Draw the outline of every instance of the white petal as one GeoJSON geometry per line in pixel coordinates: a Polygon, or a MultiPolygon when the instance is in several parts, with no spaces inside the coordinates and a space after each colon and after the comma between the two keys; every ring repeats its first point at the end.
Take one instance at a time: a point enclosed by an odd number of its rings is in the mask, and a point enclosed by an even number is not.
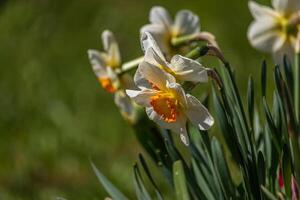
{"type": "Polygon", "coordinates": [[[89,51],[88,49],[88,55],[90,62],[92,66],[92,68],[97,77],[102,77],[107,76],[106,65],[106,64],[105,60],[101,54],[101,53],[96,50],[94,50],[90,49],[89,51]]]}
{"type": "Polygon", "coordinates": [[[175,73],[177,78],[183,81],[190,81],[195,83],[202,82],[206,82],[208,81],[208,77],[206,68],[202,66],[199,62],[193,60],[179,55],[175,55],[171,60],[171,68],[175,73]]]}
{"type": "Polygon", "coordinates": [[[154,84],[156,86],[161,90],[167,90],[166,86],[167,82],[172,83],[176,82],[175,78],[171,75],[162,70],[158,67],[146,62],[141,62],[138,68],[140,74],[139,77],[136,77],[135,75],[135,82],[138,87],[143,86],[146,81],[144,80],[146,80],[150,83],[154,84]]]}
{"type": "Polygon", "coordinates": [[[168,12],[165,8],[159,6],[155,6],[151,8],[149,19],[151,23],[156,24],[161,24],[167,27],[170,27],[172,23],[171,17],[170,16],[168,12]]]}
{"type": "MultiPolygon", "coordinates": [[[[139,69],[141,68],[139,67],[138,67],[135,73],[134,77],[134,81],[137,87],[141,89],[151,89],[152,87],[149,82],[149,81],[144,78],[141,73],[139,69]]],[[[142,64],[141,62],[140,65],[142,64]]],[[[143,64],[144,66],[144,63],[143,64]]]]}
{"type": "Polygon", "coordinates": [[[115,93],[115,97],[114,100],[116,104],[120,109],[122,112],[128,114],[126,115],[131,115],[133,111],[133,107],[132,103],[130,99],[125,93],[124,91],[120,90],[115,93]]]}
{"type": "Polygon", "coordinates": [[[275,9],[280,12],[284,14],[289,14],[296,11],[300,10],[300,1],[298,0],[272,0],[272,4],[275,9]]]}
{"type": "Polygon", "coordinates": [[[199,19],[197,15],[188,10],[180,10],[176,15],[174,24],[173,29],[177,34],[175,35],[178,36],[185,35],[194,33],[199,32],[199,19]]]}
{"type": "Polygon", "coordinates": [[[114,36],[112,32],[108,30],[106,30],[102,32],[102,38],[103,46],[106,52],[107,51],[108,51],[111,45],[115,43],[117,43],[114,36]]]}
{"type": "Polygon", "coordinates": [[[259,4],[253,1],[249,1],[248,6],[253,17],[258,20],[264,17],[278,17],[280,16],[279,13],[278,13],[270,8],[259,4]]]}
{"type": "Polygon", "coordinates": [[[159,125],[161,128],[168,129],[180,135],[180,137],[182,141],[185,145],[189,145],[189,140],[186,128],[186,124],[187,120],[185,116],[181,115],[178,115],[177,118],[176,122],[174,122],[170,123],[165,121],[154,111],[152,107],[148,107],[147,109],[146,107],[146,112],[149,118],[159,125]]]}
{"type": "Polygon", "coordinates": [[[126,90],[126,94],[131,98],[139,105],[145,107],[149,107],[151,106],[150,101],[151,101],[151,97],[154,96],[159,93],[159,91],[151,90],[140,90],[142,91],[134,90],[126,90]]]}
{"type": "Polygon", "coordinates": [[[248,31],[248,38],[252,46],[264,52],[273,52],[279,48],[281,47],[285,40],[284,34],[281,34],[277,29],[277,24],[273,21],[265,18],[264,20],[256,21],[251,24],[248,31]]]}
{"type": "Polygon", "coordinates": [[[198,99],[191,95],[187,94],[188,108],[187,106],[186,114],[190,121],[197,127],[201,130],[207,130],[214,124],[214,120],[213,118],[208,111],[202,104],[198,99]]]}
{"type": "MultiPolygon", "coordinates": [[[[142,50],[145,52],[147,52],[148,49],[151,48],[156,52],[157,52],[158,56],[164,59],[164,57],[156,41],[152,35],[152,34],[153,33],[149,32],[146,31],[141,33],[141,40],[142,50]]],[[[161,25],[159,25],[150,25],[148,26],[153,28],[159,26],[161,25]]]]}
{"type": "Polygon", "coordinates": [[[102,34],[102,40],[105,51],[107,52],[110,59],[113,60],[117,64],[115,65],[119,65],[121,61],[121,58],[118,44],[112,32],[108,30],[104,30],[102,34]]]}
{"type": "Polygon", "coordinates": [[[144,57],[144,61],[156,66],[164,66],[168,65],[168,64],[165,58],[162,54],[162,53],[159,48],[155,49],[154,49],[150,47],[151,48],[148,48],[146,52],[144,57]]]}

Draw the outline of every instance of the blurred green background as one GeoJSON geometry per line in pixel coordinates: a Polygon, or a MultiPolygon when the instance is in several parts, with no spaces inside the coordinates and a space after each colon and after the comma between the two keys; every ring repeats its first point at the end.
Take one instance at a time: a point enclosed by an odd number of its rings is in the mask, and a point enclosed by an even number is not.
{"type": "MultiPolygon", "coordinates": [[[[131,168],[141,150],[128,124],[123,120],[113,102],[113,97],[100,88],[91,69],[86,52],[90,48],[101,49],[101,32],[107,28],[114,32],[120,44],[123,60],[128,60],[141,55],[139,40],[139,28],[148,22],[148,12],[153,5],[163,5],[174,15],[180,9],[190,9],[200,16],[202,29],[214,33],[226,57],[236,70],[236,77],[243,94],[246,94],[247,78],[250,73],[254,74],[255,81],[259,81],[260,62],[269,55],[263,55],[251,48],[246,37],[247,28],[252,19],[247,7],[247,0],[199,0],[195,1],[177,0],[152,1],[143,0],[24,0],[14,1],[0,0],[0,148],[0,199],[53,199],[58,196],[68,199],[102,199],[107,195],[98,182],[90,166],[91,158],[101,170],[129,196],[134,194],[131,173],[131,168]]],[[[268,4],[267,0],[258,2],[268,4]]]]}

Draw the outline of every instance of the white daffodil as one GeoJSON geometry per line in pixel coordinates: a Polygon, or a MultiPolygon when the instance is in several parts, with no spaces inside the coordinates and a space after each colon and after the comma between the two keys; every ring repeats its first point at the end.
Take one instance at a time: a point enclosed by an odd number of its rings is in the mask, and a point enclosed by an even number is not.
{"type": "Polygon", "coordinates": [[[150,24],[143,26],[140,31],[142,35],[145,32],[150,32],[158,43],[163,53],[167,55],[173,55],[175,50],[172,45],[172,40],[180,37],[187,36],[195,36],[200,40],[204,40],[209,41],[215,44],[215,40],[213,35],[207,32],[200,32],[199,23],[199,19],[197,15],[188,10],[181,10],[176,14],[174,22],[171,18],[168,12],[164,7],[156,6],[151,9],[149,17],[150,24]]]}
{"type": "Polygon", "coordinates": [[[250,26],[248,32],[248,38],[252,46],[259,50],[264,52],[273,54],[277,62],[281,62],[284,54],[288,55],[291,59],[298,48],[299,50],[300,34],[300,0],[272,0],[273,9],[265,6],[260,5],[251,0],[249,3],[249,8],[254,18],[254,22],[250,26]]]}
{"type": "Polygon", "coordinates": [[[139,65],[138,69],[139,75],[135,77],[135,83],[140,90],[126,90],[127,95],[131,97],[137,104],[146,108],[146,112],[149,118],[165,129],[169,129],[179,134],[181,139],[184,144],[189,145],[189,140],[187,134],[186,125],[188,119],[201,130],[207,130],[213,125],[214,121],[206,108],[202,105],[200,101],[190,94],[186,94],[181,85],[177,83],[175,78],[170,74],[158,67],[145,61],[139,65]]]}
{"type": "MultiPolygon", "coordinates": [[[[180,55],[176,55],[172,57],[170,62],[168,62],[158,46],[156,42],[150,33],[146,32],[142,34],[141,40],[142,48],[145,52],[144,62],[139,65],[145,65],[143,64],[155,66],[174,76],[177,80],[177,82],[183,82],[187,81],[195,84],[201,82],[207,82],[208,80],[207,68],[204,67],[198,62],[180,55]]],[[[140,80],[138,79],[144,80],[140,73],[138,69],[135,75],[135,80],[140,80]]]]}
{"type": "Polygon", "coordinates": [[[122,114],[128,115],[128,116],[132,114],[133,106],[129,97],[125,93],[124,88],[133,88],[133,81],[131,77],[127,74],[119,75],[118,74],[121,70],[121,59],[118,44],[115,39],[114,35],[110,31],[106,30],[102,33],[102,39],[104,50],[104,52],[100,52],[96,50],[88,50],[88,54],[93,70],[96,75],[98,80],[101,85],[107,92],[115,94],[115,102],[121,110],[122,114]]]}

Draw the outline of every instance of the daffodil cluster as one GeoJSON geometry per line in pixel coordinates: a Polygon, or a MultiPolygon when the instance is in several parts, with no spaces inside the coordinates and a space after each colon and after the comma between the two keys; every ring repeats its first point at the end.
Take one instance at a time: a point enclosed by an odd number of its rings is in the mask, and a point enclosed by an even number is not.
{"type": "Polygon", "coordinates": [[[273,54],[275,59],[279,64],[282,60],[284,54],[288,55],[291,59],[297,51],[299,54],[300,38],[300,0],[272,0],[272,4],[273,8],[267,7],[259,4],[253,1],[249,1],[249,8],[254,18],[254,22],[250,26],[248,32],[248,37],[250,42],[252,46],[261,51],[273,54]]]}
{"type": "Polygon", "coordinates": [[[118,44],[112,32],[105,30],[102,34],[102,40],[104,49],[103,53],[96,50],[91,50],[93,49],[88,50],[88,55],[94,72],[99,82],[104,89],[109,93],[113,93],[115,97],[115,101],[116,105],[120,108],[121,113],[127,118],[133,115],[133,105],[131,101],[125,93],[125,88],[133,88],[133,81],[131,77],[127,74],[121,74],[121,58],[118,44]]]}
{"type": "Polygon", "coordinates": [[[167,11],[161,7],[153,7],[150,12],[150,20],[151,24],[141,27],[141,45],[144,52],[144,56],[136,62],[132,62],[122,64],[119,48],[114,36],[109,30],[102,33],[104,52],[99,52],[96,50],[89,50],[88,53],[94,71],[102,87],[107,91],[115,95],[115,101],[124,116],[131,116],[137,106],[144,107],[149,118],[158,124],[161,128],[168,129],[179,134],[183,143],[189,145],[189,139],[187,131],[187,125],[188,121],[201,130],[207,130],[214,124],[214,119],[198,99],[185,90],[183,85],[189,83],[195,86],[199,83],[203,83],[208,81],[208,69],[197,61],[188,58],[176,53],[180,53],[178,47],[183,48],[188,48],[193,47],[200,41],[204,41],[209,44],[217,46],[213,35],[207,32],[199,32],[199,18],[190,11],[184,10],[178,12],[173,23],[167,11]],[[134,67],[138,67],[132,79],[129,72],[134,67]]]}
{"type": "Polygon", "coordinates": [[[144,60],[139,65],[135,75],[134,80],[139,90],[126,90],[126,92],[135,102],[141,106],[146,107],[146,112],[150,119],[154,121],[163,128],[172,130],[174,132],[179,134],[182,141],[187,145],[189,144],[186,127],[187,121],[188,119],[197,127],[201,130],[207,130],[213,125],[214,121],[208,111],[201,103],[198,99],[191,95],[186,93],[181,84],[187,81],[195,83],[204,82],[208,81],[207,69],[205,68],[198,62],[179,55],[173,56],[170,62],[168,62],[161,51],[150,33],[146,32],[142,37],[142,43],[145,54],[144,60]]]}

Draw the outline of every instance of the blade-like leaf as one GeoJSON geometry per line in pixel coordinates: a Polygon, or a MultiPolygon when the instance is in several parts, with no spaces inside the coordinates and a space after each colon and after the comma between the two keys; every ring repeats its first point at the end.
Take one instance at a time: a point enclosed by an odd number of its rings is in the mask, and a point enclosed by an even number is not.
{"type": "Polygon", "coordinates": [[[263,61],[261,71],[261,81],[262,95],[263,97],[266,96],[266,92],[267,76],[267,66],[266,61],[263,61]]]}
{"type": "Polygon", "coordinates": [[[260,185],[265,185],[266,173],[266,166],[264,157],[262,152],[260,151],[259,150],[257,160],[258,172],[258,176],[260,185]]]}
{"type": "Polygon", "coordinates": [[[108,193],[113,199],[123,200],[127,200],[128,198],[122,193],[106,178],[97,168],[92,161],[91,164],[93,170],[97,177],[99,181],[108,193]]]}
{"type": "Polygon", "coordinates": [[[271,193],[268,189],[263,186],[261,186],[261,189],[265,195],[268,200],[278,200],[275,196],[275,195],[271,193]]]}
{"type": "Polygon", "coordinates": [[[139,170],[137,164],[135,164],[133,168],[134,172],[134,182],[136,194],[138,198],[138,200],[151,200],[151,198],[148,192],[145,187],[139,170]]]}
{"type": "Polygon", "coordinates": [[[291,196],[291,186],[290,188],[291,182],[292,171],[291,164],[291,157],[289,149],[287,145],[284,145],[283,149],[282,162],[282,168],[284,183],[285,189],[287,196],[291,196]]]}
{"type": "Polygon", "coordinates": [[[248,108],[249,120],[252,127],[253,127],[254,117],[254,85],[252,76],[250,76],[248,82],[248,90],[247,94],[248,104],[248,108]]]}
{"type": "Polygon", "coordinates": [[[212,147],[213,159],[216,170],[220,176],[220,185],[222,185],[225,191],[225,194],[230,198],[234,198],[235,194],[234,187],[228,167],[227,163],[225,159],[225,154],[224,156],[223,150],[220,144],[215,137],[213,137],[211,143],[212,147]]]}
{"type": "Polygon", "coordinates": [[[152,176],[145,160],[142,155],[143,154],[139,154],[139,159],[142,166],[146,174],[154,188],[156,193],[157,197],[158,200],[163,200],[163,198],[159,189],[154,180],[152,176]]]}
{"type": "Polygon", "coordinates": [[[174,162],[173,167],[173,172],[174,182],[176,197],[179,200],[190,200],[187,188],[186,180],[183,166],[182,161],[178,160],[179,161],[174,162]]]}

